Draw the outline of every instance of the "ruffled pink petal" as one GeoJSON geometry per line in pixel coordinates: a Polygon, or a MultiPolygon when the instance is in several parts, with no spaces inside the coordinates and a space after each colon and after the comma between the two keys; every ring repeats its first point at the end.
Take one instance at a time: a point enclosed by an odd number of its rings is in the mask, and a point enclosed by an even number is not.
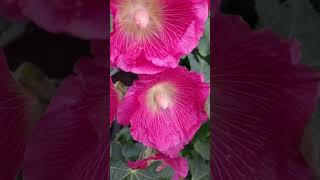
{"type": "Polygon", "coordinates": [[[174,171],[173,180],[179,180],[179,178],[184,178],[187,176],[188,172],[188,163],[186,159],[182,157],[170,158],[164,154],[158,153],[154,156],[150,157],[143,160],[139,160],[135,162],[130,161],[128,162],[128,166],[132,169],[145,169],[148,167],[148,163],[153,160],[158,161],[162,161],[162,163],[159,167],[158,165],[157,171],[161,171],[163,169],[167,166],[171,167],[173,170],[174,171]]]}
{"type": "MultiPolygon", "coordinates": [[[[136,59],[135,61],[131,61],[132,56],[128,55],[124,55],[122,56],[118,56],[117,62],[116,63],[112,62],[111,63],[112,66],[117,67],[127,72],[133,72],[139,74],[153,74],[158,73],[166,69],[168,69],[168,67],[158,66],[153,64],[152,62],[146,61],[146,58],[141,56],[136,59]]],[[[117,53],[111,53],[111,56],[117,53]]],[[[111,51],[113,50],[112,48],[111,51]]]]}
{"type": "Polygon", "coordinates": [[[204,108],[205,102],[209,92],[209,85],[203,82],[201,75],[195,72],[188,72],[184,67],[179,67],[174,69],[170,69],[154,75],[141,75],[128,90],[124,98],[119,107],[118,114],[118,120],[120,124],[131,124],[131,134],[134,139],[141,142],[146,146],[154,148],[171,157],[177,157],[179,153],[187,143],[191,140],[203,121],[208,120],[204,108]],[[150,89],[164,82],[175,88],[175,94],[172,98],[172,104],[166,109],[159,109],[159,111],[153,111],[146,100],[150,96],[148,96],[150,89]]]}
{"type": "Polygon", "coordinates": [[[90,0],[48,0],[49,1],[41,0],[24,0],[26,1],[22,9],[23,14],[34,22],[41,27],[51,32],[58,33],[68,33],[81,38],[88,39],[106,39],[108,36],[108,27],[107,23],[109,22],[107,11],[107,1],[101,0],[92,1],[90,0]]]}
{"type": "Polygon", "coordinates": [[[1,0],[0,3],[0,15],[1,17],[5,17],[13,21],[20,21],[25,20],[25,18],[21,11],[21,7],[23,6],[24,0],[1,0]]]}
{"type": "Polygon", "coordinates": [[[211,135],[211,170],[213,179],[235,180],[309,180],[311,176],[311,171],[304,161],[300,152],[300,143],[304,128],[314,109],[320,76],[310,69],[298,63],[299,52],[292,51],[292,46],[298,51],[297,44],[280,38],[272,32],[267,30],[256,32],[251,31],[248,25],[238,17],[216,15],[213,19],[213,63],[212,67],[213,74],[212,81],[214,85],[212,100],[212,115],[213,119],[211,135]]]}
{"type": "Polygon", "coordinates": [[[22,87],[18,85],[11,75],[9,68],[8,68],[4,54],[2,50],[0,50],[0,118],[0,179],[7,180],[13,180],[18,173],[22,167],[23,155],[25,146],[25,142],[30,125],[30,122],[32,114],[32,103],[34,103],[34,99],[33,99],[23,91],[22,87]]]}
{"type": "Polygon", "coordinates": [[[142,160],[138,160],[134,162],[132,161],[128,161],[128,167],[130,167],[132,169],[144,169],[148,168],[148,161],[151,159],[149,158],[142,160]]]}
{"type": "Polygon", "coordinates": [[[106,121],[107,113],[107,92],[106,90],[108,78],[103,75],[106,70],[94,62],[98,60],[89,60],[81,59],[75,66],[75,70],[76,75],[72,75],[65,79],[59,88],[57,93],[51,102],[46,113],[37,125],[31,137],[26,150],[25,156],[24,179],[29,180],[55,180],[59,179],[78,180],[105,180],[108,176],[109,140],[107,135],[109,122],[106,121]]]}
{"type": "Polygon", "coordinates": [[[160,1],[164,6],[162,14],[161,31],[154,31],[152,38],[144,40],[137,40],[136,37],[126,36],[126,32],[122,32],[119,20],[119,4],[123,2],[123,0],[111,0],[111,11],[113,15],[113,32],[111,33],[110,46],[111,55],[110,56],[111,64],[117,66],[125,71],[141,74],[154,74],[169,68],[173,68],[177,67],[181,56],[190,53],[197,45],[204,31],[204,25],[208,15],[208,4],[207,0],[189,0],[185,1],[163,0],[160,1]]]}

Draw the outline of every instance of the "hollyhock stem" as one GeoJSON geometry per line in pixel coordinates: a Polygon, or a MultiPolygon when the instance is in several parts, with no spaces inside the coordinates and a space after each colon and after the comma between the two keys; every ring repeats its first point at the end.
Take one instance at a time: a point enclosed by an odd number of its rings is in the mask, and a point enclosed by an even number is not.
{"type": "Polygon", "coordinates": [[[145,152],[147,148],[148,147],[143,146],[143,149],[140,153],[138,159],[143,159],[144,157],[145,152]]]}
{"type": "Polygon", "coordinates": [[[127,90],[127,88],[122,82],[118,81],[115,83],[115,88],[118,92],[120,94],[120,98],[121,100],[124,96],[127,90]]]}
{"type": "Polygon", "coordinates": [[[147,158],[154,155],[155,154],[153,150],[153,149],[146,147],[144,151],[143,150],[144,154],[143,152],[143,158],[147,158]]]}

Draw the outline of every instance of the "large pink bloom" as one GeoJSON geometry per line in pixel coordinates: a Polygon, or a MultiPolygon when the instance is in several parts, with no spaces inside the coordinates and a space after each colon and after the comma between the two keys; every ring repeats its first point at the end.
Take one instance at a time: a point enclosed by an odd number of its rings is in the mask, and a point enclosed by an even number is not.
{"type": "Polygon", "coordinates": [[[106,39],[108,36],[108,27],[109,18],[107,10],[108,5],[108,1],[104,0],[38,0],[23,0],[25,1],[22,7],[22,11],[24,15],[30,19],[38,25],[47,30],[55,33],[66,32],[71,34],[75,36],[87,39],[106,39]]]}
{"type": "Polygon", "coordinates": [[[153,74],[168,68],[173,68],[177,67],[181,56],[190,53],[197,45],[201,36],[203,35],[205,22],[208,16],[208,0],[186,0],[182,1],[176,0],[111,0],[111,9],[113,17],[113,31],[111,34],[111,41],[110,56],[111,64],[120,68],[125,71],[141,74],[153,74]]]}
{"type": "Polygon", "coordinates": [[[0,50],[0,118],[0,179],[7,180],[13,180],[19,171],[22,167],[23,156],[24,152],[25,145],[25,141],[27,137],[27,133],[30,126],[30,121],[32,117],[32,104],[34,103],[34,99],[33,99],[23,91],[22,86],[19,86],[16,81],[12,77],[8,67],[2,50],[0,50]]]}
{"type": "Polygon", "coordinates": [[[131,124],[131,134],[134,139],[141,142],[146,146],[154,148],[171,157],[177,157],[180,151],[191,140],[203,121],[208,120],[204,108],[205,102],[209,92],[209,85],[203,82],[203,77],[199,74],[195,72],[190,72],[183,67],[179,67],[172,69],[166,70],[158,74],[152,75],[141,75],[128,90],[122,102],[119,107],[118,114],[118,120],[120,124],[131,124]]]}
{"type": "Polygon", "coordinates": [[[107,120],[108,95],[107,91],[109,79],[104,65],[105,59],[98,58],[94,60],[82,59],[75,66],[75,75],[71,75],[64,80],[60,86],[55,96],[51,102],[46,113],[37,125],[27,145],[25,156],[24,179],[30,180],[105,180],[109,176],[108,172],[109,162],[109,148],[108,129],[109,123],[107,120]]]}
{"type": "Polygon", "coordinates": [[[222,16],[217,14],[212,21],[213,36],[212,82],[214,86],[212,100],[212,106],[211,165],[212,179],[235,180],[311,180],[311,171],[304,161],[300,152],[300,143],[304,127],[314,109],[318,89],[319,75],[299,63],[300,53],[297,42],[282,39],[269,30],[255,32],[237,16],[222,16]]]}
{"type": "Polygon", "coordinates": [[[173,178],[171,179],[175,180],[179,180],[179,178],[184,178],[187,176],[188,172],[188,163],[186,159],[182,157],[170,158],[163,154],[159,153],[155,154],[155,155],[142,160],[139,160],[135,162],[128,161],[128,166],[132,169],[145,169],[154,161],[162,161],[162,163],[161,165],[157,167],[156,171],[160,171],[166,167],[168,166],[172,168],[174,172],[173,178]]]}

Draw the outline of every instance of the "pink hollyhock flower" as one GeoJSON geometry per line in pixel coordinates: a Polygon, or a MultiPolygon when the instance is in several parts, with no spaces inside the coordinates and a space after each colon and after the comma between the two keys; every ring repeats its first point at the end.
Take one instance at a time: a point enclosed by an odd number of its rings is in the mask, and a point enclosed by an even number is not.
{"type": "Polygon", "coordinates": [[[128,166],[132,169],[145,169],[154,161],[162,161],[162,163],[161,165],[157,167],[156,171],[159,172],[163,169],[168,166],[172,168],[174,172],[173,178],[171,179],[175,180],[179,180],[179,178],[185,178],[188,174],[188,163],[186,159],[182,157],[170,158],[163,154],[159,153],[158,153],[155,155],[150,157],[143,160],[139,160],[135,162],[131,162],[131,161],[128,162],[128,166]]]}
{"type": "Polygon", "coordinates": [[[115,89],[115,88],[112,82],[111,77],[110,80],[110,123],[112,123],[116,116],[118,108],[119,100],[119,95],[115,89]]]}
{"type": "Polygon", "coordinates": [[[16,21],[20,21],[25,19],[24,16],[21,11],[21,8],[23,1],[19,0],[1,0],[0,3],[0,16],[2,16],[10,19],[11,20],[16,21]]]}
{"type": "Polygon", "coordinates": [[[26,93],[23,89],[13,78],[7,65],[4,54],[1,49],[0,52],[0,118],[0,179],[7,180],[14,179],[22,167],[23,156],[24,152],[25,145],[25,141],[30,126],[30,122],[32,117],[32,107],[34,100],[30,95],[26,93]]]}
{"type": "Polygon", "coordinates": [[[131,124],[131,134],[134,139],[141,142],[146,146],[154,148],[171,157],[177,157],[179,153],[183,148],[192,138],[203,122],[207,120],[207,116],[204,109],[205,102],[209,94],[209,85],[205,83],[203,77],[199,74],[195,72],[190,72],[183,67],[178,67],[173,69],[169,69],[157,74],[151,75],[140,75],[138,79],[128,89],[124,98],[118,109],[118,122],[125,125],[131,124]]]}
{"type": "Polygon", "coordinates": [[[135,1],[129,0],[111,0],[110,4],[113,17],[113,30],[110,41],[110,57],[111,65],[121,68],[122,70],[140,74],[154,74],[168,68],[173,68],[177,67],[181,56],[190,53],[197,45],[204,31],[205,26],[205,22],[208,16],[208,4],[207,0],[187,0],[183,1],[171,0],[139,0],[135,1]]]}
{"type": "Polygon", "coordinates": [[[223,16],[218,14],[212,19],[213,35],[212,68],[213,76],[211,81],[214,86],[212,97],[212,108],[211,161],[212,179],[235,180],[311,180],[311,170],[306,164],[300,152],[300,143],[306,123],[310,118],[315,106],[320,76],[309,68],[299,63],[300,53],[297,42],[282,39],[269,30],[264,30],[255,32],[237,16],[223,16]]]}
{"type": "Polygon", "coordinates": [[[43,28],[51,32],[57,33],[66,32],[78,37],[86,39],[106,39],[108,36],[108,24],[109,20],[107,12],[108,2],[109,1],[101,0],[37,0],[26,0],[22,8],[22,11],[24,15],[43,28]]]}
{"type": "Polygon", "coordinates": [[[24,171],[24,180],[56,180],[60,179],[77,180],[105,180],[109,175],[107,170],[109,166],[109,140],[108,131],[109,121],[106,122],[108,102],[108,94],[106,89],[108,85],[108,79],[105,67],[101,62],[105,62],[104,59],[99,58],[94,60],[82,59],[75,66],[75,75],[71,75],[64,80],[52,100],[45,114],[37,125],[26,147],[24,171]]]}

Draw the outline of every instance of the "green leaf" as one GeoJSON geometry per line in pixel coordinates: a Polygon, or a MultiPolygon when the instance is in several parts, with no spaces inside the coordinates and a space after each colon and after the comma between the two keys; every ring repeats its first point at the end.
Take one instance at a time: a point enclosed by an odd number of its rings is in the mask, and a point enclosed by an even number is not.
{"type": "Polygon", "coordinates": [[[150,167],[144,170],[133,170],[128,167],[127,166],[124,162],[118,161],[111,161],[110,164],[110,180],[170,180],[172,176],[172,170],[167,167],[168,168],[163,169],[160,173],[156,172],[156,167],[160,166],[160,162],[155,162],[150,165],[150,167]]]}
{"type": "Polygon", "coordinates": [[[112,160],[119,161],[123,161],[125,160],[121,152],[121,146],[120,144],[116,142],[112,142],[110,145],[110,159],[112,160]]]}
{"type": "Polygon", "coordinates": [[[203,159],[198,155],[194,153],[194,156],[188,160],[189,164],[191,176],[191,180],[209,180],[210,178],[210,171],[209,162],[203,159]]]}
{"type": "Polygon", "coordinates": [[[142,144],[138,143],[134,143],[136,144],[125,144],[123,145],[121,150],[122,154],[126,159],[127,160],[137,160],[141,155],[145,149],[145,148],[142,144]]]}
{"type": "Polygon", "coordinates": [[[196,59],[193,54],[188,54],[187,56],[189,60],[190,64],[191,70],[198,72],[202,74],[204,74],[206,82],[210,82],[210,68],[209,64],[204,60],[200,58],[202,57],[197,56],[196,59]],[[198,62],[197,60],[198,58],[198,62]]]}
{"type": "Polygon", "coordinates": [[[110,161],[110,180],[117,180],[115,179],[121,180],[126,178],[132,171],[131,169],[126,166],[127,165],[120,161],[110,161]]]}
{"type": "Polygon", "coordinates": [[[210,160],[210,144],[206,142],[206,143],[200,141],[196,141],[195,145],[194,143],[194,148],[204,159],[209,160],[210,160]]]}
{"type": "Polygon", "coordinates": [[[208,144],[210,141],[210,124],[211,123],[207,122],[203,124],[197,132],[194,139],[199,140],[203,142],[207,142],[208,144]]]}
{"type": "Polygon", "coordinates": [[[125,144],[129,142],[132,142],[132,137],[131,139],[130,131],[128,127],[122,127],[124,128],[120,128],[122,129],[116,134],[115,141],[122,143],[120,144],[125,144]]]}
{"type": "Polygon", "coordinates": [[[208,18],[205,25],[205,31],[203,36],[200,40],[198,47],[200,55],[204,57],[208,56],[210,53],[210,19],[208,18]]]}
{"type": "Polygon", "coordinates": [[[285,37],[296,38],[301,42],[302,46],[302,62],[306,63],[311,65],[320,66],[320,60],[319,46],[320,38],[319,34],[320,30],[320,14],[315,11],[311,4],[309,0],[288,0],[284,3],[281,3],[277,0],[256,0],[256,6],[260,19],[259,27],[271,27],[273,31],[274,31],[285,37]]]}

